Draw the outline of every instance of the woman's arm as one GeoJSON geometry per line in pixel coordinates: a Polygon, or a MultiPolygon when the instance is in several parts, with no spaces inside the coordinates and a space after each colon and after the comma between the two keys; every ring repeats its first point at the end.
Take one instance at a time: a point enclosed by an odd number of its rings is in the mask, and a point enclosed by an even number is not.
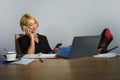
{"type": "Polygon", "coordinates": [[[25,30],[26,34],[30,39],[30,44],[26,53],[29,54],[34,54],[35,52],[35,46],[34,39],[35,33],[32,33],[30,29],[26,28],[25,30]]]}
{"type": "Polygon", "coordinates": [[[34,54],[35,52],[35,47],[34,38],[32,36],[30,39],[30,44],[27,51],[27,54],[34,54]]]}
{"type": "Polygon", "coordinates": [[[26,35],[18,39],[18,41],[21,51],[23,54],[27,54],[34,53],[34,45],[33,47],[34,43],[32,43],[32,40],[26,35]]]}

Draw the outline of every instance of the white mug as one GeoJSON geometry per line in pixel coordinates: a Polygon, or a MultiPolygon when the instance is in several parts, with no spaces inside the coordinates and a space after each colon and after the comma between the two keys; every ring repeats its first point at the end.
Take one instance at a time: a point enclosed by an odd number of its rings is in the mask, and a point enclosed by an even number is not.
{"type": "Polygon", "coordinates": [[[6,60],[11,61],[16,59],[16,55],[18,54],[14,53],[16,52],[10,51],[8,52],[7,52],[5,56],[6,58],[6,60]]]}

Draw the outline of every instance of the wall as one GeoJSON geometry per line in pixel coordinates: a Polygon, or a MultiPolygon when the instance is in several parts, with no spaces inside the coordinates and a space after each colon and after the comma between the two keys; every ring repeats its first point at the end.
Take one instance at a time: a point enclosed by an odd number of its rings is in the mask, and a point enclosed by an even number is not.
{"type": "MultiPolygon", "coordinates": [[[[25,13],[30,13],[37,17],[38,21],[40,22],[40,26],[38,30],[38,33],[43,34],[47,36],[51,47],[53,48],[57,43],[62,42],[63,44],[63,46],[67,46],[71,44],[72,42],[73,36],[90,35],[99,35],[105,27],[106,27],[110,28],[112,33],[114,37],[114,39],[110,45],[110,48],[117,45],[119,46],[120,36],[119,38],[120,30],[119,32],[120,20],[120,8],[119,10],[120,4],[119,6],[120,2],[119,0],[28,0],[11,0],[13,1],[7,0],[1,0],[0,5],[0,29],[0,37],[1,35],[0,42],[0,47],[1,51],[0,53],[4,53],[3,48],[7,48],[9,50],[15,50],[14,37],[15,33],[23,33],[20,28],[19,23],[20,17],[25,13]]],[[[120,52],[119,48],[115,50],[113,51],[117,53],[119,53],[120,52]]]]}

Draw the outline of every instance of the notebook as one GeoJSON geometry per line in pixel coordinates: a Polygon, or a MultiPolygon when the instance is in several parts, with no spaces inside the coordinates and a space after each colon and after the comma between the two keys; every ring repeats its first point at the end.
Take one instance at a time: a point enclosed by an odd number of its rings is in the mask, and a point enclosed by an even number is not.
{"type": "Polygon", "coordinates": [[[75,36],[73,39],[71,50],[70,55],[67,57],[65,57],[69,59],[83,57],[92,56],[96,54],[97,54],[97,50],[98,46],[101,36],[99,35],[94,35],[92,36],[75,36]]]}

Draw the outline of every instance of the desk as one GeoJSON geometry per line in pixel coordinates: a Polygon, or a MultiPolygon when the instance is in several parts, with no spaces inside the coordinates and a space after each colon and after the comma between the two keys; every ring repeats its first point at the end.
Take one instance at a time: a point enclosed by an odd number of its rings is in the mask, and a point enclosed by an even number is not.
{"type": "Polygon", "coordinates": [[[8,66],[4,65],[0,65],[0,80],[120,80],[120,57],[116,57],[111,59],[105,59],[89,57],[83,57],[85,58],[80,58],[68,60],[64,59],[42,59],[45,61],[42,63],[37,60],[27,65],[10,65],[8,66]]]}

